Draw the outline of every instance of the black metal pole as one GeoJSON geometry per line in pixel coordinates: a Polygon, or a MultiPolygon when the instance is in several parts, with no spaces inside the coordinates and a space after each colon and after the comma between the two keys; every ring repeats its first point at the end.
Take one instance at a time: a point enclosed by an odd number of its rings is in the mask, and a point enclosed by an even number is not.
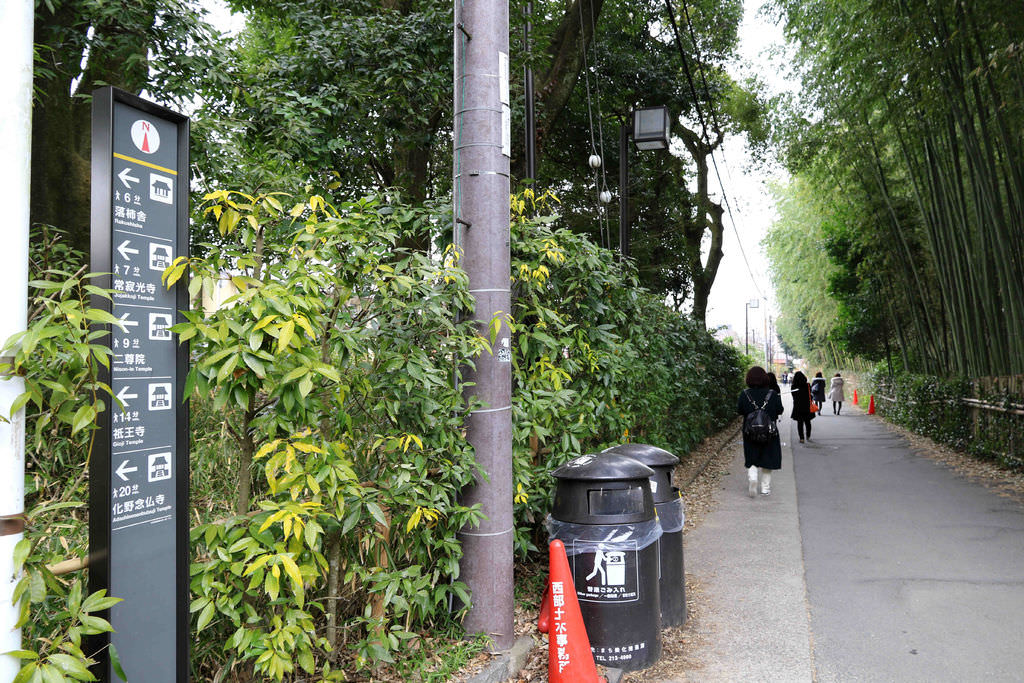
{"type": "Polygon", "coordinates": [[[628,182],[629,178],[628,165],[628,143],[630,131],[628,124],[624,123],[620,125],[619,164],[620,211],[619,220],[619,247],[621,258],[628,258],[630,252],[629,241],[629,199],[628,182]]]}

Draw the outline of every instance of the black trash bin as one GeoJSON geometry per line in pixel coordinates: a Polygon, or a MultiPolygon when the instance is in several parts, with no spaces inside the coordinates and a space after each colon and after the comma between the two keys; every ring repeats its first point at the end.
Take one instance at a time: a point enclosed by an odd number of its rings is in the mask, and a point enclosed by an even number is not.
{"type": "Polygon", "coordinates": [[[551,538],[563,541],[569,561],[585,627],[596,663],[629,671],[649,667],[659,659],[661,652],[657,541],[661,533],[650,491],[651,469],[633,459],[615,455],[584,455],[555,470],[552,475],[558,480],[553,510],[547,521],[551,538]]]}
{"type": "Polygon", "coordinates": [[[650,478],[652,495],[663,532],[659,542],[660,576],[660,602],[662,626],[679,626],[685,623],[687,616],[685,582],[683,529],[685,521],[685,508],[681,491],[672,485],[672,474],[679,461],[678,457],[663,449],[645,444],[624,444],[607,449],[604,453],[630,457],[650,467],[656,473],[650,478]]]}

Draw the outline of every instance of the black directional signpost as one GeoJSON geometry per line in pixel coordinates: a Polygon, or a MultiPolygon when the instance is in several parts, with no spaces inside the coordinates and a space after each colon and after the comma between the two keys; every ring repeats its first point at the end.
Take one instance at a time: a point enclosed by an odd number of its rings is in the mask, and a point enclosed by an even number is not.
{"type": "MultiPolygon", "coordinates": [[[[109,636],[129,681],[176,683],[188,680],[188,408],[182,397],[189,352],[169,330],[189,304],[184,280],[168,290],[161,282],[162,273],[176,257],[188,255],[188,118],[113,88],[101,88],[93,94],[91,259],[93,272],[109,273],[104,286],[114,290],[113,301],[94,296],[93,306],[107,308],[121,323],[97,327],[110,331],[99,343],[109,343],[113,356],[105,380],[117,398],[102,415],[90,466],[90,588],[125,600],[108,611],[115,632],[109,636]]],[[[118,681],[105,654],[98,677],[107,681],[118,681]]]]}

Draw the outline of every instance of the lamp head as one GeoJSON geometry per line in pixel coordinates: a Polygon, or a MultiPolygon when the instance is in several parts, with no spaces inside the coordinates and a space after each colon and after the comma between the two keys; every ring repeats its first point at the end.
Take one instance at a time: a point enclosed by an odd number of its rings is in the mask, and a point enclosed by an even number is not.
{"type": "Polygon", "coordinates": [[[664,106],[657,106],[633,110],[633,139],[637,150],[648,150],[667,149],[669,145],[670,126],[671,122],[668,108],[664,106]]]}

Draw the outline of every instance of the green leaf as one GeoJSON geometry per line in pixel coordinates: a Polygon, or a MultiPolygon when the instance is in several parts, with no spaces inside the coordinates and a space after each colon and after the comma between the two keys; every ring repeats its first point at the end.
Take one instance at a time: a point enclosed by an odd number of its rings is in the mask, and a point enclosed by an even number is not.
{"type": "Polygon", "coordinates": [[[295,323],[290,320],[282,325],[278,339],[277,350],[279,353],[286,350],[294,335],[295,323]]]}
{"type": "Polygon", "coordinates": [[[39,657],[38,653],[26,650],[13,650],[2,654],[22,660],[37,660],[39,657]]]}
{"type": "Polygon", "coordinates": [[[77,615],[80,611],[82,592],[82,583],[78,580],[73,581],[66,601],[68,609],[73,615],[77,615]]]}
{"type": "Polygon", "coordinates": [[[36,663],[32,662],[21,668],[17,675],[13,679],[12,683],[31,683],[41,680],[38,675],[39,671],[36,663]]]}
{"type": "Polygon", "coordinates": [[[299,383],[299,391],[301,396],[305,397],[311,392],[313,387],[313,383],[311,375],[307,374],[299,383]]]}
{"type": "Polygon", "coordinates": [[[83,405],[76,412],[72,421],[72,434],[76,433],[88,426],[94,422],[97,414],[95,408],[91,405],[83,405]]]}
{"type": "Polygon", "coordinates": [[[282,554],[278,556],[286,572],[291,579],[295,587],[296,592],[301,592],[303,589],[303,582],[299,568],[291,557],[282,554]]]}
{"type": "Polygon", "coordinates": [[[196,626],[196,633],[201,632],[211,621],[215,613],[215,606],[213,602],[210,602],[201,612],[198,618],[196,626]]]}
{"type": "Polygon", "coordinates": [[[89,613],[106,610],[123,601],[123,598],[111,597],[106,596],[106,589],[102,589],[89,595],[82,604],[81,611],[89,613]]]}
{"type": "Polygon", "coordinates": [[[382,525],[386,526],[387,524],[386,518],[379,506],[373,502],[367,502],[366,507],[375,520],[382,525]]]}
{"type": "Polygon", "coordinates": [[[119,655],[119,654],[112,642],[109,646],[109,653],[111,665],[116,675],[123,681],[127,681],[127,677],[123,669],[119,655]]]}
{"type": "Polygon", "coordinates": [[[26,537],[21,539],[14,547],[13,559],[15,572],[20,571],[23,566],[25,561],[28,557],[32,547],[32,543],[30,539],[26,537]]]}
{"type": "Polygon", "coordinates": [[[279,585],[279,580],[273,573],[268,571],[266,574],[264,587],[267,594],[270,596],[271,600],[277,600],[279,593],[280,586],[279,585]]]}
{"type": "Polygon", "coordinates": [[[66,654],[58,653],[48,657],[48,662],[52,662],[64,673],[80,681],[96,681],[97,679],[89,671],[85,664],[79,659],[66,654]]]}

